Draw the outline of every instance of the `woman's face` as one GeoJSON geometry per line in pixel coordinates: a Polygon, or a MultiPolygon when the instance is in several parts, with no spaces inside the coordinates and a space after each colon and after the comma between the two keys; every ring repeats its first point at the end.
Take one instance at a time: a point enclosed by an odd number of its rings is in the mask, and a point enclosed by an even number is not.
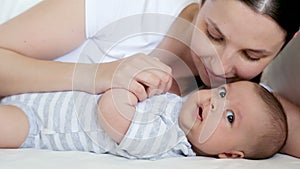
{"type": "Polygon", "coordinates": [[[209,86],[215,86],[229,82],[245,79],[248,80],[258,75],[277,54],[280,50],[284,43],[285,32],[271,19],[267,16],[259,14],[240,1],[236,0],[207,0],[201,8],[197,16],[194,21],[195,27],[191,42],[192,58],[203,82],[209,86]]]}

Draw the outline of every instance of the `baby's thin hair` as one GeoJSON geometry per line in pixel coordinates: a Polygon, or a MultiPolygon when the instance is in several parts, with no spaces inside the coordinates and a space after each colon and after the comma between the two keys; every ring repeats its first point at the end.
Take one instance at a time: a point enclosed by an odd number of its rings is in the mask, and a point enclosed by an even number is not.
{"type": "Polygon", "coordinates": [[[264,129],[262,135],[258,136],[250,150],[248,154],[246,152],[246,158],[253,159],[262,159],[269,158],[273,156],[280,151],[280,150],[284,145],[286,141],[287,137],[288,130],[287,123],[287,118],[283,108],[281,104],[277,98],[273,94],[263,87],[255,83],[255,90],[258,95],[263,100],[266,107],[266,112],[269,118],[269,120],[266,124],[264,129]]]}

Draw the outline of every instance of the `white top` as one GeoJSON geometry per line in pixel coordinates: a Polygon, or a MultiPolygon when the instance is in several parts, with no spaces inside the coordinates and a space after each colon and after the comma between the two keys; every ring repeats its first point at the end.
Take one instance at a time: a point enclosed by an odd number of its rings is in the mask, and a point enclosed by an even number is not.
{"type": "Polygon", "coordinates": [[[193,3],[198,3],[200,0],[112,0],[108,1],[90,0],[86,0],[86,35],[87,39],[85,43],[73,51],[66,55],[56,60],[58,61],[77,62],[88,63],[95,62],[99,63],[117,60],[137,53],[142,52],[147,54],[157,46],[167,32],[175,18],[184,8],[193,3]]]}

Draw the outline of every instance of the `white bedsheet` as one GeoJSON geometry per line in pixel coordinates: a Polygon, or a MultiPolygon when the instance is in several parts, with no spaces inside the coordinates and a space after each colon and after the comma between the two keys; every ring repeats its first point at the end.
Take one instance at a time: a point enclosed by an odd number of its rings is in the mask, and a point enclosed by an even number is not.
{"type": "Polygon", "coordinates": [[[68,151],[62,152],[45,150],[23,149],[19,149],[13,150],[10,149],[6,150],[0,150],[0,169],[53,169],[57,168],[62,169],[92,169],[96,168],[105,169],[157,169],[166,169],[170,168],[177,169],[216,169],[220,168],[225,169],[300,169],[300,160],[289,156],[279,154],[270,159],[264,160],[227,159],[218,159],[203,157],[175,158],[170,158],[156,161],[136,160],[128,160],[124,158],[105,154],[96,154],[84,152],[74,152],[68,151]]]}

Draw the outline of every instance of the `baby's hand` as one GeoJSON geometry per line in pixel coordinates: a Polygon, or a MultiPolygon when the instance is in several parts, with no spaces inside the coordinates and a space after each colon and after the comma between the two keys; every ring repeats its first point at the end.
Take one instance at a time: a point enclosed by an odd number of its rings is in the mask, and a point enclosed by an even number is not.
{"type": "Polygon", "coordinates": [[[112,89],[105,92],[100,99],[98,107],[98,118],[101,126],[107,133],[110,137],[118,143],[120,143],[122,140],[128,129],[130,125],[135,112],[135,107],[138,101],[137,97],[132,93],[125,89],[112,89]]]}

